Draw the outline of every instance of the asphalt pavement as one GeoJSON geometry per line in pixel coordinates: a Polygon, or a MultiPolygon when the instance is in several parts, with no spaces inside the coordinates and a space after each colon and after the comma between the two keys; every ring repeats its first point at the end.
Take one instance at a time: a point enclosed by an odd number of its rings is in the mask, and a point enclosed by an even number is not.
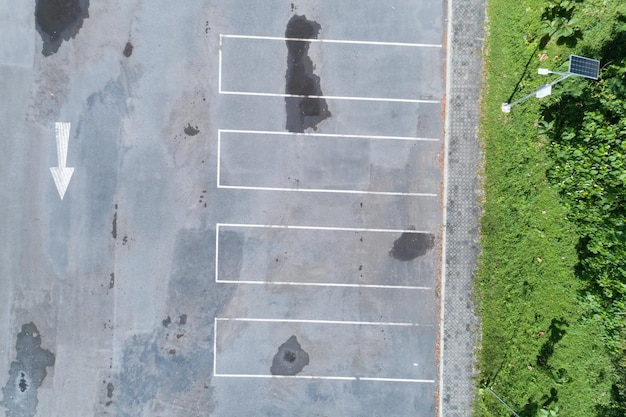
{"type": "Polygon", "coordinates": [[[0,215],[0,403],[7,416],[331,416],[467,416],[472,394],[472,359],[477,323],[471,304],[471,277],[478,252],[477,172],[480,160],[476,128],[483,12],[480,0],[462,5],[412,1],[190,1],[180,4],[163,1],[94,2],[37,0],[36,4],[0,5],[3,36],[0,45],[1,136],[0,215]]]}

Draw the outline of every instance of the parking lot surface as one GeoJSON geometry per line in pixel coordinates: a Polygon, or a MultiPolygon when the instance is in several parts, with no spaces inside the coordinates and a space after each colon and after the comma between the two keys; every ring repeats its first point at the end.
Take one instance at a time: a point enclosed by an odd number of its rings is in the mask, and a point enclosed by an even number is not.
{"type": "Polygon", "coordinates": [[[0,257],[0,381],[5,415],[98,416],[434,416],[438,407],[440,315],[439,289],[442,254],[446,4],[442,2],[394,1],[189,1],[182,4],[163,1],[71,2],[78,12],[63,25],[49,29],[31,4],[20,5],[2,20],[9,34],[0,48],[0,89],[3,93],[0,182],[2,204],[0,257]]]}

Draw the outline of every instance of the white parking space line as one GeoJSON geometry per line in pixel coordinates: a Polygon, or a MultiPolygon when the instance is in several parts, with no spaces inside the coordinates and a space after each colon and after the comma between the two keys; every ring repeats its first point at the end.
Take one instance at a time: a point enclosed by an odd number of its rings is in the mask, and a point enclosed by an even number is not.
{"type": "MultiPolygon", "coordinates": [[[[276,93],[249,92],[220,90],[219,94],[232,95],[252,96],[275,97],[298,98],[330,99],[341,100],[384,102],[416,103],[428,104],[441,104],[440,100],[409,99],[395,98],[368,97],[348,96],[313,95],[301,95],[276,93]]],[[[221,87],[221,79],[219,84],[221,87]]]]}
{"type": "Polygon", "coordinates": [[[421,234],[432,233],[431,231],[427,231],[408,229],[394,229],[372,228],[362,228],[340,227],[312,226],[290,225],[260,224],[221,223],[216,223],[216,227],[232,227],[253,228],[288,229],[311,230],[345,231],[358,232],[369,232],[392,233],[410,233],[421,234]]]}
{"type": "Polygon", "coordinates": [[[284,131],[274,131],[252,130],[230,129],[218,129],[218,138],[224,133],[258,134],[294,136],[328,137],[333,138],[350,138],[365,139],[388,140],[422,141],[431,142],[440,142],[441,138],[430,138],[406,136],[392,136],[370,135],[338,134],[334,134],[310,132],[299,133],[284,131]]]}
{"type": "Polygon", "coordinates": [[[277,187],[246,186],[222,185],[218,185],[218,188],[228,189],[251,190],[269,191],[290,192],[326,193],[337,193],[354,194],[377,195],[399,196],[420,197],[437,197],[437,194],[431,193],[418,193],[396,192],[388,192],[349,190],[340,189],[336,190],[332,189],[312,189],[277,187]]]}
{"type": "Polygon", "coordinates": [[[213,337],[214,337],[213,344],[213,375],[215,376],[217,375],[216,371],[217,359],[217,322],[218,322],[217,318],[214,318],[214,322],[213,337]]]}
{"type": "Polygon", "coordinates": [[[214,374],[213,377],[232,378],[249,378],[272,379],[295,379],[318,380],[352,381],[390,382],[403,383],[433,383],[436,381],[429,379],[413,379],[391,378],[360,377],[322,376],[296,375],[273,375],[269,374],[265,375],[251,374],[223,374],[214,374]]]}
{"type": "Polygon", "coordinates": [[[389,326],[412,327],[416,326],[429,327],[433,327],[433,325],[421,325],[416,323],[402,322],[382,322],[360,321],[348,321],[326,320],[298,319],[282,319],[260,318],[233,318],[219,317],[214,320],[221,321],[230,321],[253,322],[291,323],[300,323],[323,324],[346,325],[357,325],[380,326],[389,326]]]}
{"type": "Polygon", "coordinates": [[[417,48],[442,49],[442,45],[438,44],[403,43],[399,42],[384,42],[328,39],[307,39],[265,36],[232,35],[228,34],[219,34],[218,67],[218,93],[226,95],[256,96],[267,97],[302,98],[324,99],[331,100],[343,100],[385,102],[412,103],[433,104],[442,104],[442,99],[421,99],[382,97],[351,96],[345,95],[305,95],[281,93],[246,91],[224,90],[222,81],[223,77],[223,43],[224,39],[242,39],[276,41],[298,41],[315,43],[381,46],[417,48]]]}
{"type": "Polygon", "coordinates": [[[361,288],[386,289],[422,290],[431,290],[431,287],[421,286],[391,285],[360,284],[340,283],[309,282],[272,281],[233,280],[222,280],[218,277],[216,280],[217,283],[244,284],[257,285],[269,285],[302,286],[325,287],[338,287],[361,288]]]}
{"type": "Polygon", "coordinates": [[[386,141],[415,142],[441,142],[439,138],[400,136],[367,135],[345,134],[332,134],[308,132],[300,133],[281,131],[248,130],[230,129],[218,129],[217,160],[217,174],[216,176],[217,188],[245,190],[253,190],[283,192],[331,193],[348,194],[377,195],[398,196],[421,197],[434,198],[438,197],[438,193],[391,191],[382,191],[362,190],[354,189],[307,188],[251,185],[242,185],[222,184],[222,138],[224,134],[251,135],[281,136],[331,138],[351,140],[356,139],[386,141]]]}
{"type": "Polygon", "coordinates": [[[332,43],[351,44],[366,45],[389,46],[399,46],[423,48],[442,48],[441,44],[410,43],[398,42],[371,41],[349,40],[328,39],[310,38],[289,38],[285,37],[263,36],[246,35],[224,34],[220,34],[220,47],[222,38],[256,39],[263,40],[294,41],[299,41],[317,43],[332,43]]]}

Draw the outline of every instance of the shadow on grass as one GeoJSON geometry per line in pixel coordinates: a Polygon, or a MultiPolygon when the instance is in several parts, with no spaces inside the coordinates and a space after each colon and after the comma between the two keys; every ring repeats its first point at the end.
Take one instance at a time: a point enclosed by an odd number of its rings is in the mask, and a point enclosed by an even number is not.
{"type": "Polygon", "coordinates": [[[539,410],[543,408],[548,409],[554,404],[558,403],[558,392],[556,388],[551,388],[549,394],[542,397],[539,401],[535,401],[529,398],[527,403],[518,413],[520,417],[536,417],[539,410]]]}
{"type": "Polygon", "coordinates": [[[553,318],[548,329],[548,339],[542,346],[536,359],[537,361],[537,365],[541,367],[548,367],[548,362],[554,353],[555,346],[564,336],[567,332],[564,328],[568,326],[567,320],[553,318]]]}
{"type": "MultiPolygon", "coordinates": [[[[497,378],[504,366],[507,362],[510,351],[506,350],[499,365],[495,371],[490,374],[486,374],[486,378],[481,379],[481,386],[490,387],[494,385],[497,378]]],[[[504,338],[502,345],[505,346],[509,344],[516,337],[514,333],[507,342],[504,342],[504,338]]],[[[492,361],[495,362],[495,360],[492,361]]]]}
{"type": "Polygon", "coordinates": [[[524,67],[524,69],[514,88],[512,92],[506,101],[508,103],[512,102],[513,98],[515,95],[519,90],[522,80],[526,77],[528,70],[529,67],[538,50],[543,47],[541,47],[539,43],[534,49],[527,61],[527,62],[524,67]]]}
{"type": "Polygon", "coordinates": [[[626,415],[626,399],[623,392],[625,387],[619,385],[621,384],[617,383],[612,385],[611,394],[611,403],[608,405],[600,405],[596,406],[596,417],[622,417],[626,415]]]}
{"type": "Polygon", "coordinates": [[[598,56],[601,61],[601,65],[605,66],[619,60],[626,58],[626,16],[620,15],[616,17],[616,25],[617,29],[611,35],[610,40],[601,47],[599,51],[590,47],[583,49],[583,54],[591,56],[598,56]]]}

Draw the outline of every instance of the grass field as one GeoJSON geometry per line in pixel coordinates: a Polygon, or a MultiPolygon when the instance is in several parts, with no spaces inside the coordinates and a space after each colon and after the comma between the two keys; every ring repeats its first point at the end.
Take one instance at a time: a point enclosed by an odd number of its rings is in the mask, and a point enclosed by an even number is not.
{"type": "MultiPolygon", "coordinates": [[[[474,412],[475,416],[507,416],[511,413],[486,388],[491,388],[521,416],[617,416],[606,411],[612,397],[612,388],[618,377],[611,355],[606,346],[606,332],[600,319],[589,313],[587,304],[582,300],[586,284],[576,276],[578,234],[576,226],[569,218],[568,206],[548,179],[547,172],[553,163],[546,149],[546,138],[542,133],[541,101],[533,98],[512,108],[509,114],[502,113],[501,106],[531,92],[540,85],[555,79],[536,74],[539,67],[562,71],[570,54],[588,55],[600,50],[611,35],[617,17],[626,14],[626,2],[619,0],[552,1],[528,0],[489,0],[481,128],[485,157],[484,179],[485,197],[482,225],[482,252],[475,290],[477,308],[482,321],[482,338],[477,366],[480,371],[474,412]],[[573,30],[572,35],[562,39],[542,37],[542,22],[554,20],[554,11],[545,8],[558,3],[572,4],[573,16],[568,16],[573,30]]],[[[569,79],[564,82],[584,88],[588,80],[569,79]]],[[[542,99],[545,103],[558,99],[559,87],[554,87],[554,96],[542,99]]],[[[562,21],[556,26],[567,31],[568,23],[562,21]]]]}

